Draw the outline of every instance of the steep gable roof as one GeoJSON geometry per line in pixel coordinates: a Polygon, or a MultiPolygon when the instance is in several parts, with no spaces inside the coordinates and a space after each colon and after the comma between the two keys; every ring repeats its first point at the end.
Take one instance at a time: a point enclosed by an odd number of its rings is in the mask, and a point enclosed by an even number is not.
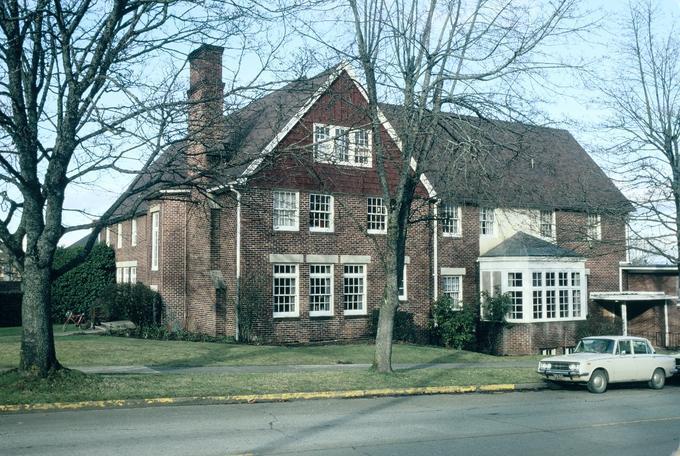
{"type": "Polygon", "coordinates": [[[528,234],[523,232],[518,232],[481,256],[482,257],[581,257],[578,253],[570,249],[565,248],[528,234]]]}

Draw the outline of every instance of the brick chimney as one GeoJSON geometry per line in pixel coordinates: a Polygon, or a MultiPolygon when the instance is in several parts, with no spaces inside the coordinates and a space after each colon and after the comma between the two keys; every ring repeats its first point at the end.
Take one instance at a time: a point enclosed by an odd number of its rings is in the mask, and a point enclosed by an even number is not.
{"type": "Polygon", "coordinates": [[[192,173],[199,174],[208,170],[217,165],[223,149],[224,130],[223,111],[224,84],[222,80],[222,61],[223,47],[204,44],[190,53],[188,57],[190,68],[190,84],[188,92],[189,107],[188,112],[188,123],[189,145],[187,152],[187,164],[192,173]]]}

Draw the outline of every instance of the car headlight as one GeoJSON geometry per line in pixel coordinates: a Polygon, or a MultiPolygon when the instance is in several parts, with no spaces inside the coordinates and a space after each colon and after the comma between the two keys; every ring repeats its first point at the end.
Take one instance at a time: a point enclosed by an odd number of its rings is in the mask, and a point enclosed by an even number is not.
{"type": "Polygon", "coordinates": [[[569,370],[574,371],[578,371],[579,367],[579,364],[577,363],[571,363],[569,366],[569,370]]]}
{"type": "Polygon", "coordinates": [[[539,365],[539,369],[542,370],[547,370],[551,369],[551,363],[547,362],[540,362],[539,365]]]}

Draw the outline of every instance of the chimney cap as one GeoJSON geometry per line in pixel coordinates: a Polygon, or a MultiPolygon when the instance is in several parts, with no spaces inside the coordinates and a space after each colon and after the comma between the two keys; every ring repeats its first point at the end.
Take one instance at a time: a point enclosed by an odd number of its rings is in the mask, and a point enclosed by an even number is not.
{"type": "Polygon", "coordinates": [[[205,54],[212,53],[218,53],[222,54],[225,48],[218,46],[207,44],[203,44],[188,54],[188,60],[191,61],[198,59],[203,58],[205,54]]]}

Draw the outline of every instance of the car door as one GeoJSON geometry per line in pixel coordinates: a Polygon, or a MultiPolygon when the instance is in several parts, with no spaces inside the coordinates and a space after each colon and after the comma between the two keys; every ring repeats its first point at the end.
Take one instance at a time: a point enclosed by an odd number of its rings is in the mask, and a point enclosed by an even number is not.
{"type": "Polygon", "coordinates": [[[634,373],[635,377],[631,380],[638,381],[645,381],[650,379],[655,368],[655,360],[651,348],[645,340],[641,340],[633,339],[632,342],[634,354],[634,367],[635,365],[634,373]]]}
{"type": "Polygon", "coordinates": [[[610,365],[608,370],[610,381],[615,382],[620,382],[631,381],[635,375],[634,370],[634,358],[631,341],[626,339],[619,340],[613,357],[609,363],[610,365]]]}

